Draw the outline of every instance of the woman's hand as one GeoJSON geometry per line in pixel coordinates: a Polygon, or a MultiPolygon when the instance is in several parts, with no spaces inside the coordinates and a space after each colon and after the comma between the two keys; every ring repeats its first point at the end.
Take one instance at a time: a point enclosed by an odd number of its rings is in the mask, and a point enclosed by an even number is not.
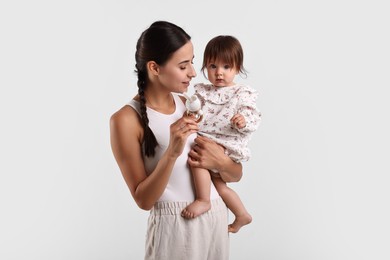
{"type": "Polygon", "coordinates": [[[195,144],[189,154],[188,164],[192,167],[199,167],[218,172],[220,177],[226,182],[234,182],[239,181],[242,175],[242,165],[231,160],[225,153],[225,149],[221,146],[208,138],[202,136],[198,136],[195,140],[195,144]]]}
{"type": "Polygon", "coordinates": [[[190,166],[203,168],[211,170],[217,170],[221,167],[220,163],[221,157],[225,157],[224,148],[208,138],[202,136],[198,136],[195,140],[195,144],[189,154],[190,158],[189,157],[189,162],[190,166]]]}
{"type": "Polygon", "coordinates": [[[170,138],[169,145],[167,149],[168,154],[173,157],[176,158],[182,154],[187,139],[189,135],[190,135],[197,132],[199,128],[197,124],[193,118],[184,115],[183,117],[178,120],[170,126],[170,138]]]}

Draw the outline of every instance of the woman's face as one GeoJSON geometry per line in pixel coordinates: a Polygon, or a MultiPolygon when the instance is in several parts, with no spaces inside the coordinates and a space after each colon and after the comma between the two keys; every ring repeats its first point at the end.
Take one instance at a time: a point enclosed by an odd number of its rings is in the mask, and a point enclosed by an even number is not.
{"type": "Polygon", "coordinates": [[[187,91],[189,85],[192,78],[196,76],[196,73],[193,67],[193,58],[194,60],[193,46],[191,41],[189,41],[174,53],[170,59],[164,65],[160,67],[159,75],[160,83],[167,89],[172,92],[182,93],[187,91]]]}

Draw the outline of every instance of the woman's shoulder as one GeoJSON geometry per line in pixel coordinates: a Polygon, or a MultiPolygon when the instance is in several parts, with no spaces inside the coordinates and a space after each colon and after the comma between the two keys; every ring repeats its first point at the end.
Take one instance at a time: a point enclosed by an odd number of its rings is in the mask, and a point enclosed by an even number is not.
{"type": "Polygon", "coordinates": [[[127,104],[125,105],[116,111],[111,115],[111,120],[118,121],[128,120],[129,118],[133,117],[138,114],[137,113],[134,108],[133,108],[127,104]]]}
{"type": "Polygon", "coordinates": [[[125,163],[132,158],[139,158],[135,154],[136,149],[141,149],[142,142],[144,133],[140,119],[137,112],[133,108],[128,105],[125,105],[111,115],[109,124],[110,132],[110,143],[116,159],[120,162],[125,163]]]}
{"type": "Polygon", "coordinates": [[[128,128],[137,129],[137,128],[141,129],[142,127],[140,117],[138,113],[134,108],[127,104],[126,104],[118,110],[111,115],[110,120],[110,128],[119,130],[123,128],[128,129],[128,128]]]}

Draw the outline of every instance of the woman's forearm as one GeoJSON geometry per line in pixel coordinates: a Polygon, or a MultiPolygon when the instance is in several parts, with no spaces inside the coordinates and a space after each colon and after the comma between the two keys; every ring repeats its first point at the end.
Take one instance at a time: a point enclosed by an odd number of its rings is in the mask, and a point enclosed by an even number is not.
{"type": "Polygon", "coordinates": [[[163,193],[168,183],[174,165],[176,161],[176,158],[171,157],[166,154],[164,154],[157,165],[154,171],[141,182],[140,182],[135,191],[134,197],[139,207],[145,210],[150,210],[163,193]]]}
{"type": "Polygon", "coordinates": [[[221,159],[217,170],[218,170],[221,179],[225,182],[237,182],[241,179],[242,175],[242,165],[241,163],[237,163],[233,161],[227,156],[222,160],[221,159]]]}
{"type": "Polygon", "coordinates": [[[213,171],[216,170],[219,174],[223,181],[228,182],[237,182],[241,179],[242,175],[242,167],[241,163],[237,163],[232,160],[229,156],[224,153],[224,148],[208,138],[202,136],[198,136],[195,140],[196,144],[190,152],[189,155],[190,156],[189,161],[190,166],[194,167],[198,167],[208,169],[213,171]]]}

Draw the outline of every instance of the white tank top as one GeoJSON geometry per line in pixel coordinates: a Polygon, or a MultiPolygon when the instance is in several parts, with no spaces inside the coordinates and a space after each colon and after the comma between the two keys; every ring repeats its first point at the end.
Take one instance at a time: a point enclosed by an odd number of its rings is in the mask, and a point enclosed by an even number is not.
{"type": "MultiPolygon", "coordinates": [[[[170,125],[182,117],[186,109],[184,104],[178,95],[172,92],[176,108],[172,114],[163,114],[147,107],[147,113],[149,121],[149,126],[155,135],[159,145],[156,147],[155,152],[156,152],[154,157],[147,157],[143,152],[143,158],[146,171],[148,175],[154,170],[159,160],[168,147],[170,136],[170,125]]],[[[162,195],[158,201],[193,201],[195,198],[194,194],[193,181],[187,161],[190,150],[196,136],[196,134],[192,134],[188,138],[182,154],[178,157],[174,166],[167,186],[162,195]]],[[[140,113],[140,102],[132,100],[127,104],[136,110],[139,115],[140,113]]],[[[217,199],[219,196],[212,182],[211,187],[210,199],[217,199]]]]}

